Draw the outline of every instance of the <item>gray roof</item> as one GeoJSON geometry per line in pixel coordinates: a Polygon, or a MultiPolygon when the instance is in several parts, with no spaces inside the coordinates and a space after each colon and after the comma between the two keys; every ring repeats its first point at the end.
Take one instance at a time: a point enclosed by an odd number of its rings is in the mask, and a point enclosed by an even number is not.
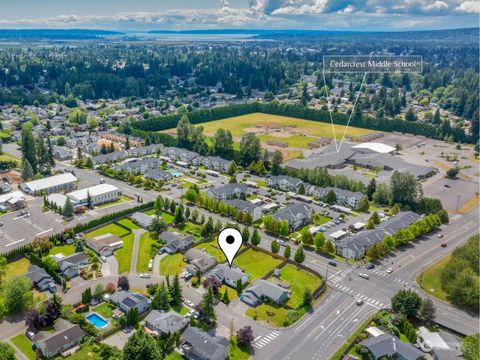
{"type": "Polygon", "coordinates": [[[148,228],[151,224],[154,218],[153,216],[140,212],[135,212],[135,213],[131,215],[131,219],[140,225],[148,228]]]}
{"type": "Polygon", "coordinates": [[[59,270],[62,272],[66,270],[70,267],[73,266],[77,266],[82,264],[86,262],[88,262],[88,258],[84,252],[79,252],[69,256],[61,258],[57,262],[59,270]]]}
{"type": "Polygon", "coordinates": [[[216,359],[220,358],[220,354],[224,353],[229,346],[229,342],[226,338],[222,337],[214,337],[205,332],[198,328],[189,326],[184,332],[182,336],[184,343],[187,343],[192,346],[192,347],[196,353],[202,356],[206,359],[216,359]]]}
{"type": "Polygon", "coordinates": [[[307,169],[312,169],[320,167],[338,166],[342,164],[355,153],[351,148],[352,144],[343,143],[341,148],[337,151],[335,147],[335,143],[331,143],[331,144],[325,147],[324,150],[320,153],[313,154],[306,159],[293,159],[285,162],[285,167],[293,168],[298,169],[302,168],[307,169]]]}
{"type": "Polygon", "coordinates": [[[116,165],[115,168],[116,170],[120,170],[139,171],[143,168],[157,168],[160,166],[160,162],[159,158],[155,157],[151,157],[149,158],[132,161],[125,163],[116,165]]]}
{"type": "Polygon", "coordinates": [[[110,300],[114,303],[118,304],[122,304],[128,308],[132,308],[138,305],[139,303],[144,302],[148,302],[148,300],[144,295],[134,292],[118,291],[111,295],[110,300]]]}
{"type": "Polygon", "coordinates": [[[334,187],[329,187],[323,188],[316,186],[314,186],[314,190],[320,192],[320,197],[324,197],[331,191],[333,191],[336,195],[338,199],[338,197],[353,198],[357,198],[358,200],[362,199],[365,195],[363,193],[359,192],[354,192],[334,187]]]}
{"type": "Polygon", "coordinates": [[[304,204],[291,204],[286,207],[282,209],[281,209],[274,214],[274,217],[279,220],[284,220],[291,221],[300,213],[304,215],[306,217],[308,213],[312,211],[312,208],[304,204]]]}
{"type": "Polygon", "coordinates": [[[226,264],[220,264],[215,267],[215,268],[211,270],[208,276],[213,276],[215,277],[223,283],[224,279],[229,279],[235,282],[241,279],[247,274],[240,269],[236,268],[231,268],[226,264]]]}
{"type": "Polygon", "coordinates": [[[216,265],[216,258],[211,255],[207,253],[194,248],[188,250],[185,254],[185,258],[186,258],[189,264],[186,269],[192,270],[194,274],[197,269],[202,272],[206,271],[216,265]]]}
{"type": "Polygon", "coordinates": [[[248,201],[239,199],[233,199],[229,200],[226,200],[225,203],[229,206],[233,206],[244,212],[253,212],[256,207],[257,209],[257,206],[248,201]]]}
{"type": "Polygon", "coordinates": [[[158,169],[150,169],[145,172],[144,177],[148,179],[151,179],[156,181],[161,180],[168,180],[173,178],[172,172],[158,169]]]}
{"type": "Polygon", "coordinates": [[[226,196],[230,196],[234,195],[239,192],[242,193],[246,193],[248,189],[247,185],[243,184],[235,183],[231,183],[218,187],[209,189],[209,191],[218,195],[226,194],[226,196]]]}
{"type": "Polygon", "coordinates": [[[56,353],[63,347],[73,342],[80,341],[86,334],[78,325],[68,324],[72,326],[66,328],[59,331],[56,331],[48,337],[40,341],[45,344],[45,348],[48,354],[56,353]]]}
{"type": "Polygon", "coordinates": [[[291,186],[296,186],[294,187],[301,186],[299,185],[303,182],[301,179],[285,175],[281,175],[277,176],[272,176],[268,179],[271,181],[275,184],[279,183],[281,181],[286,181],[291,186]]]}
{"type": "Polygon", "coordinates": [[[419,215],[410,211],[405,212],[401,212],[388,220],[381,223],[374,229],[365,231],[356,236],[348,236],[337,242],[336,246],[340,248],[349,248],[355,251],[358,251],[363,248],[367,248],[374,244],[380,242],[388,235],[392,235],[400,229],[405,228],[417,221],[420,217],[419,215]]]}
{"type": "Polygon", "coordinates": [[[174,311],[165,312],[157,310],[153,310],[146,316],[145,320],[147,324],[151,324],[157,329],[164,333],[172,333],[176,331],[179,327],[183,327],[188,323],[187,319],[174,311]]]}
{"type": "Polygon", "coordinates": [[[287,290],[267,280],[261,279],[257,280],[250,286],[244,291],[247,293],[253,293],[259,300],[263,297],[267,297],[273,300],[278,302],[284,295],[289,293],[287,290]]]}
{"type": "Polygon", "coordinates": [[[33,285],[40,287],[48,283],[54,283],[54,279],[47,273],[45,269],[40,267],[36,265],[33,265],[29,266],[29,272],[24,275],[31,280],[33,285]]]}
{"type": "Polygon", "coordinates": [[[182,236],[175,232],[171,232],[165,231],[160,234],[159,239],[165,242],[167,247],[169,247],[173,252],[178,251],[183,251],[192,245],[195,239],[192,235],[182,236]]]}
{"type": "Polygon", "coordinates": [[[393,357],[395,354],[400,355],[407,360],[416,360],[423,357],[424,353],[410,344],[402,342],[399,338],[390,334],[384,334],[365,340],[359,343],[369,349],[370,352],[374,354],[375,358],[379,358],[383,356],[393,357]]]}

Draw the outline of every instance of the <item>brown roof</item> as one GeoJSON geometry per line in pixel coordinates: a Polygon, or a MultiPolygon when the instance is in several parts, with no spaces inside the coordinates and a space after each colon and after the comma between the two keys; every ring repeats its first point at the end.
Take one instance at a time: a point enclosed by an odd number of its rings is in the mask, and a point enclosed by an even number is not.
{"type": "Polygon", "coordinates": [[[92,248],[96,251],[99,251],[106,247],[110,247],[111,245],[121,241],[120,237],[119,237],[115,235],[108,235],[110,236],[91,238],[86,238],[86,243],[92,248]]]}

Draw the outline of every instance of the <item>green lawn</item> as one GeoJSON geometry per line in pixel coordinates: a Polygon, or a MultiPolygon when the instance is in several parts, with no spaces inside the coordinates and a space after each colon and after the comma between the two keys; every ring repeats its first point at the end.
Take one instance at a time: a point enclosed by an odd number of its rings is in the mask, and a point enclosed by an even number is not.
{"type": "Polygon", "coordinates": [[[151,258],[151,246],[156,242],[151,236],[151,232],[146,232],[141,235],[138,254],[136,270],[138,272],[148,272],[148,264],[151,258]]]}
{"type": "Polygon", "coordinates": [[[225,255],[223,253],[219,248],[216,240],[212,240],[210,241],[201,243],[194,247],[197,249],[202,250],[203,250],[216,258],[218,263],[222,263],[226,261],[225,255]]]}
{"type": "Polygon", "coordinates": [[[319,226],[324,224],[330,221],[332,219],[328,217],[322,215],[316,214],[314,217],[313,222],[314,224],[319,226]]]}
{"type": "MultiPolygon", "coordinates": [[[[173,222],[174,218],[175,217],[165,212],[161,212],[163,213],[161,215],[165,223],[169,224],[173,222]]],[[[156,210],[152,209],[145,212],[143,212],[147,215],[155,215],[155,211],[156,210]]]]}
{"type": "Polygon", "coordinates": [[[320,286],[323,280],[306,271],[298,268],[290,264],[286,264],[281,270],[280,275],[281,280],[286,282],[290,284],[290,289],[292,293],[287,303],[288,306],[295,309],[301,305],[303,299],[303,295],[306,289],[308,289],[312,292],[320,286]]]}
{"type": "Polygon", "coordinates": [[[289,147],[300,148],[308,148],[309,143],[315,140],[316,138],[305,136],[298,135],[294,135],[287,137],[278,137],[274,135],[268,134],[269,135],[266,134],[258,136],[259,140],[260,138],[261,143],[267,143],[267,141],[276,140],[277,140],[288,143],[289,147]]]}
{"type": "Polygon", "coordinates": [[[116,307],[112,305],[107,303],[103,303],[91,309],[93,311],[97,313],[103,317],[107,319],[113,318],[112,317],[113,309],[116,307]]]}
{"type": "Polygon", "coordinates": [[[182,355],[176,352],[172,352],[166,356],[164,360],[183,360],[184,358],[182,355]]]}
{"type": "Polygon", "coordinates": [[[119,273],[127,273],[130,271],[131,265],[132,256],[134,240],[134,235],[135,234],[131,233],[121,238],[123,242],[123,247],[115,251],[115,256],[117,259],[119,267],[118,268],[119,273]]]}
{"type": "Polygon", "coordinates": [[[248,360],[251,356],[252,351],[248,348],[240,347],[237,345],[237,341],[235,337],[230,341],[229,354],[229,360],[248,360]]]}
{"type": "Polygon", "coordinates": [[[279,265],[282,261],[274,258],[262,252],[249,249],[238,256],[235,261],[236,265],[241,268],[250,275],[249,281],[252,282],[257,279],[262,277],[279,265]]]}
{"type": "Polygon", "coordinates": [[[236,290],[232,288],[231,287],[226,285],[222,285],[219,289],[219,293],[222,297],[226,288],[227,290],[227,291],[230,301],[238,297],[236,290]]]}
{"type": "Polygon", "coordinates": [[[6,276],[7,279],[11,277],[14,277],[26,274],[28,271],[29,266],[31,265],[30,261],[26,258],[23,258],[16,261],[12,262],[7,265],[6,276]]]}
{"type": "Polygon", "coordinates": [[[63,254],[64,256],[68,256],[74,254],[75,252],[75,245],[71,244],[72,245],[65,245],[55,246],[49,251],[49,255],[63,254]]]}
{"type": "Polygon", "coordinates": [[[121,195],[118,199],[114,201],[101,204],[96,206],[98,208],[104,208],[119,204],[127,202],[133,201],[133,199],[127,196],[123,195],[121,195]]]}
{"type": "Polygon", "coordinates": [[[21,160],[21,159],[14,156],[8,153],[4,153],[0,155],[0,161],[14,161],[20,164],[21,160]]]}
{"type": "Polygon", "coordinates": [[[183,316],[183,315],[187,314],[190,310],[190,309],[182,305],[180,305],[175,307],[172,309],[178,313],[183,316]]]}
{"type": "Polygon", "coordinates": [[[134,229],[141,229],[141,227],[137,225],[131,220],[127,218],[125,218],[120,220],[119,219],[118,223],[129,228],[133,230],[134,229]]]}
{"type": "Polygon", "coordinates": [[[91,238],[107,234],[109,233],[113,235],[116,235],[120,237],[129,233],[128,232],[127,230],[119,226],[112,223],[112,224],[107,225],[100,228],[84,235],[91,238]]]}
{"type": "Polygon", "coordinates": [[[183,260],[183,254],[179,253],[171,255],[167,255],[161,259],[160,264],[160,270],[159,270],[161,275],[171,275],[180,274],[183,270],[186,264],[183,260]]]}
{"type": "Polygon", "coordinates": [[[192,235],[197,239],[201,238],[201,234],[202,226],[191,222],[186,222],[180,231],[192,235]]]}
{"type": "Polygon", "coordinates": [[[440,279],[441,271],[451,258],[451,255],[448,255],[424,271],[423,274],[417,277],[417,281],[424,291],[431,295],[443,300],[448,301],[446,293],[442,290],[440,279]]]}
{"type": "Polygon", "coordinates": [[[36,353],[32,348],[32,344],[30,340],[22,333],[21,333],[11,339],[11,342],[30,360],[35,360],[36,358],[36,353]]]}
{"type": "Polygon", "coordinates": [[[68,357],[69,360],[101,360],[102,358],[98,352],[93,351],[94,347],[97,345],[93,344],[88,344],[90,345],[85,345],[81,346],[81,349],[74,354],[68,357]]]}
{"type": "Polygon", "coordinates": [[[286,318],[288,310],[287,308],[279,306],[275,306],[268,304],[264,303],[254,308],[249,308],[246,312],[247,315],[258,321],[261,321],[273,326],[278,327],[282,327],[286,318]]]}

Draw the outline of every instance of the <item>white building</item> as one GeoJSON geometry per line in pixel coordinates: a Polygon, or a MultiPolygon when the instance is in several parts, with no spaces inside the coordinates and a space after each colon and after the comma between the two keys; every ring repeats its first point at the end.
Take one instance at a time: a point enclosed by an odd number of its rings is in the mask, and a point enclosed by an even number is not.
{"type": "Polygon", "coordinates": [[[120,189],[110,184],[101,184],[69,193],[67,196],[78,206],[87,205],[88,200],[88,196],[90,196],[92,205],[96,206],[97,205],[109,202],[116,201],[122,193],[120,189]]]}
{"type": "Polygon", "coordinates": [[[381,143],[362,143],[351,147],[353,150],[366,154],[384,154],[393,153],[395,150],[395,148],[391,146],[381,143]]]}
{"type": "Polygon", "coordinates": [[[47,194],[64,190],[69,190],[75,187],[75,185],[78,180],[73,174],[69,173],[61,174],[45,178],[24,183],[20,185],[21,189],[25,192],[34,195],[39,195],[43,193],[47,194]]]}

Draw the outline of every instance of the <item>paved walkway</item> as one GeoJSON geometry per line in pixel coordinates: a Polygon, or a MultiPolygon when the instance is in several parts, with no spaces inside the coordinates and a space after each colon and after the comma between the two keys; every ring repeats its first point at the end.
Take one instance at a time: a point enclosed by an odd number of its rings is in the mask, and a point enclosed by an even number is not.
{"type": "Polygon", "coordinates": [[[134,242],[132,254],[131,264],[131,268],[130,273],[132,274],[136,274],[137,272],[136,270],[138,257],[138,253],[140,245],[140,239],[143,233],[145,233],[145,230],[141,229],[133,229],[134,237],[134,242]]]}
{"type": "Polygon", "coordinates": [[[152,272],[153,276],[159,276],[160,274],[160,261],[163,260],[161,259],[167,255],[164,253],[162,254],[157,254],[154,259],[152,272]]]}

